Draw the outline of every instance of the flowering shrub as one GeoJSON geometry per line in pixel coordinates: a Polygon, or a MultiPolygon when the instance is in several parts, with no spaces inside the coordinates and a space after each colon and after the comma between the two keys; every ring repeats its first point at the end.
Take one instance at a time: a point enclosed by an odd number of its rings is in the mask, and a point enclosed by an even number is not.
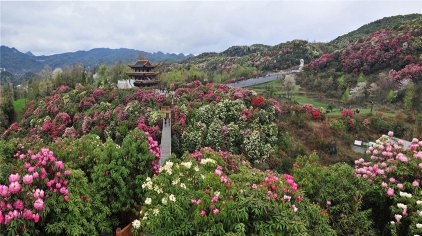
{"type": "Polygon", "coordinates": [[[185,151],[191,152],[204,146],[208,146],[215,149],[229,151],[233,152],[237,154],[243,153],[251,161],[264,161],[274,149],[276,144],[278,131],[276,127],[273,123],[277,115],[281,113],[281,108],[277,101],[254,96],[248,90],[230,88],[223,85],[214,85],[212,84],[202,85],[198,82],[195,86],[185,87],[176,90],[175,95],[177,104],[172,115],[174,127],[172,131],[181,143],[181,150],[174,150],[181,155],[185,151]]]}
{"type": "Polygon", "coordinates": [[[413,80],[414,82],[418,82],[422,81],[422,65],[418,64],[411,64],[407,65],[402,69],[398,71],[394,70],[389,71],[388,79],[398,82],[406,80],[413,80]]]}
{"type": "Polygon", "coordinates": [[[242,161],[240,157],[224,152],[217,153],[207,148],[189,155],[185,155],[180,161],[167,161],[164,166],[160,168],[160,174],[152,179],[148,178],[141,186],[146,192],[139,220],[132,222],[134,233],[141,231],[157,235],[170,232],[174,235],[194,235],[212,232],[219,235],[230,233],[234,234],[247,235],[259,233],[264,234],[294,234],[307,233],[313,235],[334,235],[332,229],[328,226],[326,218],[319,207],[310,203],[303,197],[292,175],[279,176],[271,171],[261,171],[251,168],[247,162],[242,161]],[[312,219],[308,215],[312,213],[312,219]]]}
{"type": "Polygon", "coordinates": [[[354,111],[351,109],[343,109],[341,112],[342,117],[345,118],[353,118],[354,116],[354,111]]]}
{"type": "Polygon", "coordinates": [[[48,203],[54,201],[49,199],[61,197],[61,201],[69,202],[68,175],[72,174],[70,170],[66,170],[63,162],[57,159],[50,150],[42,147],[39,153],[33,153],[31,149],[24,153],[18,152],[13,156],[19,159],[16,169],[9,176],[7,181],[1,180],[0,185],[0,232],[7,226],[7,231],[14,234],[24,233],[34,233],[35,223],[39,222],[41,217],[45,217],[50,207],[48,203]]]}
{"type": "Polygon", "coordinates": [[[311,61],[308,65],[308,66],[311,70],[318,71],[321,69],[325,68],[331,60],[332,56],[331,54],[327,53],[325,54],[322,55],[322,56],[315,60],[311,61]]]}
{"type": "Polygon", "coordinates": [[[393,132],[389,131],[389,136],[384,136],[375,146],[368,149],[367,153],[371,155],[369,162],[361,158],[355,161],[355,170],[356,176],[363,178],[377,188],[381,188],[385,195],[392,199],[391,212],[392,211],[390,228],[393,234],[401,235],[408,234],[422,234],[421,219],[422,193],[420,187],[420,178],[422,171],[422,142],[416,139],[412,139],[412,143],[408,149],[403,148],[403,141],[393,138],[393,132]]]}
{"type": "Polygon", "coordinates": [[[375,234],[374,230],[373,223],[370,217],[370,210],[365,209],[363,205],[365,201],[364,195],[369,190],[370,186],[365,181],[354,176],[354,169],[350,166],[343,163],[339,163],[326,167],[321,166],[318,162],[319,158],[316,153],[306,156],[297,157],[293,170],[293,175],[298,181],[298,185],[305,191],[306,195],[311,201],[316,202],[320,205],[333,227],[339,235],[371,235],[375,234]]]}

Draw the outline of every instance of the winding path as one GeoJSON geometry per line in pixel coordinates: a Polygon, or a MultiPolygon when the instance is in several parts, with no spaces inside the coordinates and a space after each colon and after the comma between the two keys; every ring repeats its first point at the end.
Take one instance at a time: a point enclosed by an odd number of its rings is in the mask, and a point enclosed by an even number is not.
{"type": "Polygon", "coordinates": [[[249,79],[232,83],[227,84],[228,86],[235,87],[239,87],[239,88],[251,86],[268,82],[276,80],[280,78],[282,78],[287,74],[289,74],[289,72],[284,72],[280,73],[276,73],[268,74],[267,76],[254,78],[249,79]]]}
{"type": "MultiPolygon", "coordinates": [[[[171,154],[171,116],[166,123],[164,119],[163,120],[163,124],[160,148],[161,152],[160,155],[159,164],[161,167],[170,156],[171,154]]],[[[170,112],[169,115],[171,114],[170,112]]]]}

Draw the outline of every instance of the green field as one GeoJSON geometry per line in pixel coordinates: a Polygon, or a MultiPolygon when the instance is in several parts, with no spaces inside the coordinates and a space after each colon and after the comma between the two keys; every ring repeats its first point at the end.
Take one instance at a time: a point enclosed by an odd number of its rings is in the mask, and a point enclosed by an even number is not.
{"type": "MultiPolygon", "coordinates": [[[[252,86],[246,88],[256,91],[260,95],[268,97],[270,88],[273,87],[273,93],[271,97],[276,98],[280,98],[281,100],[285,99],[286,95],[283,88],[282,81],[280,80],[270,82],[252,86]]],[[[296,102],[301,105],[307,104],[311,104],[317,108],[322,108],[327,111],[328,104],[331,102],[320,101],[315,93],[309,93],[305,91],[297,91],[293,96],[291,100],[296,102]]],[[[334,108],[332,112],[326,114],[327,116],[332,117],[341,117],[341,112],[342,106],[334,105],[334,108]]],[[[359,107],[360,112],[359,113],[364,115],[371,113],[371,108],[368,106],[359,107]]],[[[386,117],[392,117],[396,115],[396,111],[392,110],[391,111],[383,112],[386,117]]],[[[380,107],[375,105],[372,112],[376,112],[380,107]]],[[[336,104],[341,104],[340,101],[333,101],[332,104],[336,104]]]]}
{"type": "Polygon", "coordinates": [[[22,117],[25,107],[27,100],[28,99],[20,98],[22,99],[15,100],[13,103],[14,109],[16,114],[16,118],[19,122],[22,118],[22,117]]]}

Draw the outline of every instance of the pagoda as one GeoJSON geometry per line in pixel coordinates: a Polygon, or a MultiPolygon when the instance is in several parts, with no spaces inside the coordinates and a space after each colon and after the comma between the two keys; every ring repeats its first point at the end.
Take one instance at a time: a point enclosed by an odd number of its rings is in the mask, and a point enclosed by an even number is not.
{"type": "Polygon", "coordinates": [[[131,64],[127,65],[133,70],[130,72],[125,73],[130,77],[130,78],[134,80],[133,86],[142,87],[153,86],[159,83],[157,79],[156,78],[158,74],[158,72],[151,71],[158,65],[153,65],[150,61],[146,59],[142,56],[140,56],[136,63],[131,65],[131,64]]]}

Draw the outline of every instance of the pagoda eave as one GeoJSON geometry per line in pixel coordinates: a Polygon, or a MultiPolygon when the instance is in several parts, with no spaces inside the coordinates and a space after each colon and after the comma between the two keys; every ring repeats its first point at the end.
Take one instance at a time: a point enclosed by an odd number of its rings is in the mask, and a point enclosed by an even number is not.
{"type": "Polygon", "coordinates": [[[126,74],[129,76],[156,76],[160,73],[156,72],[127,72],[126,74]]]}

